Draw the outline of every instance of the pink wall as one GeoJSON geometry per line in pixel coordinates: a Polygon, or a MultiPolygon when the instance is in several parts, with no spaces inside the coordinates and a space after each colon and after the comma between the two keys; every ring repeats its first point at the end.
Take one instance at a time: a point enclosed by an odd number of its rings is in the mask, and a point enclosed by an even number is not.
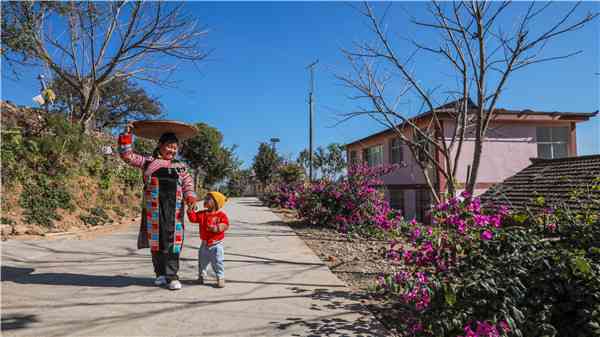
{"type": "MultiPolygon", "coordinates": [[[[420,167],[419,166],[412,155],[409,148],[405,145],[403,145],[403,160],[406,165],[403,165],[393,172],[383,177],[384,183],[388,185],[391,184],[425,184],[425,180],[420,167]]],[[[389,134],[386,134],[349,147],[348,158],[350,158],[350,150],[357,150],[358,160],[362,162],[362,150],[369,147],[379,145],[383,145],[384,157],[384,164],[390,164],[390,140],[397,137],[395,134],[390,132],[389,134]]]]}
{"type": "MultiPolygon", "coordinates": [[[[478,183],[495,183],[500,182],[521,170],[530,165],[530,158],[534,158],[538,156],[536,137],[536,127],[541,126],[570,126],[570,122],[522,122],[518,123],[514,122],[498,122],[496,123],[491,123],[486,136],[487,138],[483,146],[482,156],[478,176],[478,183]]],[[[473,159],[474,144],[472,136],[464,142],[458,167],[457,168],[457,178],[460,183],[466,182],[467,169],[473,159]]],[[[449,137],[454,125],[445,120],[444,124],[446,136],[449,137]]]]}

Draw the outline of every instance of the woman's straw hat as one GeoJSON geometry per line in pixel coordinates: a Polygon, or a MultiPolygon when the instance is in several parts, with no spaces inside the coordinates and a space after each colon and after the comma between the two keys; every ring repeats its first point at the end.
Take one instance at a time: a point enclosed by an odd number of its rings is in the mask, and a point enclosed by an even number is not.
{"type": "Polygon", "coordinates": [[[198,129],[191,125],[182,122],[170,120],[144,120],[133,122],[133,132],[136,136],[149,139],[157,140],[165,133],[174,133],[180,142],[193,137],[198,134],[198,129]]]}

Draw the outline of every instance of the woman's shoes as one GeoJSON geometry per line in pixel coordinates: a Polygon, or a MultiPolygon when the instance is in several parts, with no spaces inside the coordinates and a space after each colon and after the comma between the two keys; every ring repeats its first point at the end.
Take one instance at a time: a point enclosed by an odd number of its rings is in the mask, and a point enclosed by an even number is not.
{"type": "Polygon", "coordinates": [[[162,276],[159,276],[155,279],[154,284],[157,286],[162,286],[167,284],[167,280],[166,277],[161,275],[162,276]]]}
{"type": "Polygon", "coordinates": [[[179,280],[172,280],[168,285],[168,289],[171,290],[179,290],[183,287],[182,286],[179,280]]]}

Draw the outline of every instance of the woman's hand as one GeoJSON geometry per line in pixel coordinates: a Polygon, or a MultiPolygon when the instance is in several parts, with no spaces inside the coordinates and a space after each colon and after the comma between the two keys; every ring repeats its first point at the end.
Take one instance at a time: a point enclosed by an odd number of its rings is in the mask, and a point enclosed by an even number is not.
{"type": "Polygon", "coordinates": [[[185,198],[185,201],[188,206],[188,209],[193,209],[197,201],[197,200],[194,196],[190,195],[185,198]]]}

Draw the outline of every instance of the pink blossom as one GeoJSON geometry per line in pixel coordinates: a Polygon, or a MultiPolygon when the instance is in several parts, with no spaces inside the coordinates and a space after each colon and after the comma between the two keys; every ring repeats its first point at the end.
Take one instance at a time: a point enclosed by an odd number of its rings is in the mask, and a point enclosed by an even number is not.
{"type": "Polygon", "coordinates": [[[493,237],[493,232],[489,231],[490,230],[486,230],[482,232],[480,236],[481,239],[486,241],[492,239],[493,237]]]}
{"type": "Polygon", "coordinates": [[[492,226],[496,228],[500,228],[501,226],[501,216],[499,215],[494,215],[489,217],[489,221],[492,226]]]}
{"type": "Polygon", "coordinates": [[[551,232],[555,232],[557,227],[558,226],[554,223],[550,223],[546,225],[547,229],[551,232]]]}
{"type": "Polygon", "coordinates": [[[459,220],[458,224],[457,225],[457,229],[460,234],[465,234],[466,230],[466,222],[465,224],[464,220],[459,220]]]}
{"type": "Polygon", "coordinates": [[[413,258],[412,253],[411,251],[406,251],[403,253],[403,257],[406,264],[411,263],[413,258]]]}
{"type": "Polygon", "coordinates": [[[413,241],[417,240],[421,235],[421,230],[417,227],[415,227],[412,232],[411,239],[413,241]]]}
{"type": "Polygon", "coordinates": [[[477,226],[482,227],[483,227],[489,223],[489,216],[483,215],[474,215],[473,218],[474,221],[477,226]]]}
{"type": "Polygon", "coordinates": [[[419,322],[415,322],[410,325],[410,332],[413,334],[424,331],[423,330],[423,325],[419,322]]]}
{"type": "Polygon", "coordinates": [[[417,272],[416,274],[418,281],[422,284],[427,284],[428,282],[428,278],[426,274],[422,272],[417,272]]]}
{"type": "Polygon", "coordinates": [[[461,197],[465,198],[466,199],[470,198],[471,196],[471,194],[467,191],[466,190],[461,193],[461,197]]]}
{"type": "Polygon", "coordinates": [[[507,321],[505,320],[503,320],[498,323],[499,328],[505,333],[507,333],[511,331],[511,330],[507,321]]]}

